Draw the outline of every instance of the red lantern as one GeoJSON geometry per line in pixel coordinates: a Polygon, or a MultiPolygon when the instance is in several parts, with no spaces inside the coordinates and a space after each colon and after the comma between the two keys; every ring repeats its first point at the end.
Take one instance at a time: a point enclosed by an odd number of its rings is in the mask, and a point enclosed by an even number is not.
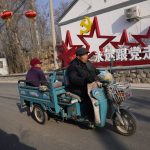
{"type": "Polygon", "coordinates": [[[10,19],[12,17],[13,13],[14,12],[6,10],[4,11],[0,14],[0,17],[5,20],[10,19]]]}
{"type": "Polygon", "coordinates": [[[31,10],[30,10],[26,12],[25,15],[27,18],[34,18],[38,15],[37,14],[35,11],[31,10]]]}

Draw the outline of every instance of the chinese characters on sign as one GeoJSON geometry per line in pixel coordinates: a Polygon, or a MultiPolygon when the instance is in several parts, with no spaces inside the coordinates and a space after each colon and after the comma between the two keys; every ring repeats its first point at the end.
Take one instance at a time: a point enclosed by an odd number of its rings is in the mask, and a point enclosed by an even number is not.
{"type": "Polygon", "coordinates": [[[114,61],[124,61],[141,60],[145,60],[149,59],[150,61],[150,45],[147,46],[149,47],[144,47],[143,50],[143,52],[140,47],[132,47],[129,49],[128,49],[125,47],[121,47],[118,49],[110,48],[106,48],[103,54],[101,51],[97,52],[97,54],[93,57],[95,58],[91,58],[91,61],[96,62],[104,62],[111,61],[112,57],[114,61]]]}

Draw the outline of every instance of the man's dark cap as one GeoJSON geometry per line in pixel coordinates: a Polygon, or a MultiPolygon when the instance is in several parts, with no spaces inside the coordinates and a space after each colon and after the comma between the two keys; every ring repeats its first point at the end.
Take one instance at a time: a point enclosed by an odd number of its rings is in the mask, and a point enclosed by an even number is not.
{"type": "Polygon", "coordinates": [[[76,56],[81,56],[89,53],[87,49],[83,48],[78,48],[76,52],[76,56]]]}

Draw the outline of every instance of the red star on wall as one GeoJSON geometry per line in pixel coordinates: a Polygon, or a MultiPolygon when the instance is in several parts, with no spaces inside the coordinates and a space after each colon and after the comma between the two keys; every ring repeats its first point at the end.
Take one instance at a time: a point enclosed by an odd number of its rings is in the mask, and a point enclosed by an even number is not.
{"type": "Polygon", "coordinates": [[[126,29],[124,30],[123,31],[121,38],[119,42],[110,42],[113,46],[114,48],[119,49],[119,45],[123,45],[128,46],[130,47],[128,48],[137,46],[140,44],[138,43],[130,43],[128,37],[127,30],[126,29]]]}
{"type": "Polygon", "coordinates": [[[69,65],[69,64],[76,56],[75,54],[77,49],[83,46],[81,45],[73,45],[71,36],[69,30],[68,30],[66,34],[66,36],[65,43],[63,40],[62,43],[59,45],[57,45],[59,51],[58,52],[58,58],[62,60],[62,66],[65,67],[69,65]]]}
{"type": "Polygon", "coordinates": [[[89,53],[88,57],[89,59],[93,57],[95,54],[96,56],[96,52],[94,51],[90,53],[89,53]]]}
{"type": "MultiPolygon", "coordinates": [[[[67,67],[72,60],[76,58],[76,53],[75,55],[77,48],[78,47],[74,47],[70,50],[68,49],[64,41],[62,41],[62,44],[57,46],[59,50],[58,55],[58,57],[61,61],[62,59],[62,67],[67,67]]],[[[87,56],[90,58],[96,54],[96,52],[92,51],[94,52],[92,52],[87,56]]]]}
{"type": "Polygon", "coordinates": [[[68,48],[68,46],[73,47],[77,47],[78,48],[84,46],[82,45],[74,45],[72,42],[72,40],[71,35],[69,30],[67,30],[66,34],[65,43],[68,48]]]}
{"type": "Polygon", "coordinates": [[[62,66],[64,67],[68,66],[71,61],[75,58],[75,53],[77,49],[77,47],[73,47],[70,49],[69,50],[65,43],[66,42],[62,41],[62,44],[57,46],[59,50],[58,53],[58,57],[61,61],[62,59],[62,66]]]}
{"type": "Polygon", "coordinates": [[[83,42],[86,47],[87,51],[88,50],[90,49],[90,45],[89,44],[85,39],[86,38],[93,38],[94,32],[96,32],[97,39],[98,38],[108,39],[100,45],[99,48],[100,51],[103,51],[103,48],[115,38],[115,36],[111,36],[101,35],[100,31],[97,17],[94,17],[93,23],[91,29],[91,30],[89,35],[78,35],[79,39],[83,42]]]}
{"type": "Polygon", "coordinates": [[[139,42],[142,47],[146,47],[149,46],[142,41],[143,38],[147,39],[150,38],[150,26],[146,35],[132,35],[135,39],[136,40],[139,42]]]}

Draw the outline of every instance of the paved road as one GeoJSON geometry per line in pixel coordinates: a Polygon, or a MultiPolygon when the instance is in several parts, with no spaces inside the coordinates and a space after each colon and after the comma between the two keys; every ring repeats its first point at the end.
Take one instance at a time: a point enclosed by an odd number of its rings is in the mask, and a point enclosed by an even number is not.
{"type": "Polygon", "coordinates": [[[131,111],[136,115],[137,119],[138,128],[136,134],[130,137],[125,137],[115,133],[111,125],[109,123],[105,128],[101,129],[89,130],[80,128],[74,124],[57,122],[55,120],[51,119],[47,124],[43,126],[38,124],[32,119],[26,115],[26,112],[20,112],[17,105],[18,101],[17,87],[16,84],[0,83],[0,150],[118,150],[149,150],[150,148],[150,90],[133,90],[134,94],[134,98],[127,102],[126,106],[127,105],[131,107],[131,111]]]}

